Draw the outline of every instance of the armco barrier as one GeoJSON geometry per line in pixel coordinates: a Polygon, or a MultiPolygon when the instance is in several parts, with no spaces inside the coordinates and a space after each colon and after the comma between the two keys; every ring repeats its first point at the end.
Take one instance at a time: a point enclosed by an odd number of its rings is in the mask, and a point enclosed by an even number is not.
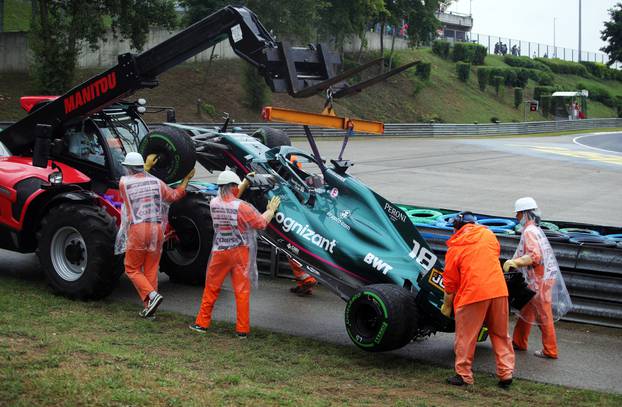
{"type": "MultiPolygon", "coordinates": [[[[384,137],[388,136],[395,137],[432,137],[455,136],[498,136],[532,134],[576,130],[587,130],[605,128],[622,128],[622,118],[597,119],[546,121],[535,122],[470,124],[420,123],[386,123],[384,137]]],[[[295,137],[305,135],[303,127],[299,125],[267,122],[260,122],[256,123],[233,123],[232,126],[241,128],[243,133],[251,133],[259,127],[272,127],[282,129],[289,135],[295,137]]],[[[318,136],[343,136],[346,132],[337,129],[313,128],[313,135],[318,136]]],[[[222,123],[183,123],[189,125],[209,128],[218,127],[222,123]]],[[[0,122],[0,128],[7,127],[12,122],[0,122]]]]}
{"type": "MultiPolygon", "coordinates": [[[[432,137],[455,136],[497,136],[530,134],[577,130],[586,130],[604,128],[622,128],[622,118],[608,118],[604,119],[598,119],[547,121],[535,122],[470,124],[420,123],[386,123],[384,136],[401,137],[432,137]]],[[[285,130],[289,136],[305,136],[302,126],[298,125],[278,123],[261,122],[259,123],[234,123],[233,126],[242,128],[242,132],[251,133],[259,127],[273,127],[285,130]]],[[[346,132],[336,129],[312,128],[313,134],[317,136],[343,136],[346,132]]],[[[185,124],[206,127],[218,126],[218,123],[187,123],[185,124]]]]}

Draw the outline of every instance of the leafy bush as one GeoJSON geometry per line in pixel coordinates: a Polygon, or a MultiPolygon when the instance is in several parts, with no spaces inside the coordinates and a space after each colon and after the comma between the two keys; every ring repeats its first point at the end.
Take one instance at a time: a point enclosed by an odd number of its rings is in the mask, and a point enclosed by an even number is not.
{"type": "Polygon", "coordinates": [[[571,74],[580,76],[585,77],[589,77],[588,71],[585,66],[579,63],[575,62],[565,61],[558,59],[536,58],[536,60],[548,66],[554,73],[563,74],[571,74]]]}
{"type": "Polygon", "coordinates": [[[544,86],[552,86],[554,83],[554,78],[552,74],[548,73],[542,72],[539,77],[538,84],[544,86]]]}
{"type": "Polygon", "coordinates": [[[481,91],[485,91],[487,85],[489,80],[490,72],[490,68],[480,67],[477,70],[477,75],[478,79],[479,87],[481,91]]]}
{"type": "Polygon", "coordinates": [[[551,99],[552,99],[550,95],[541,95],[539,101],[540,106],[543,116],[548,117],[551,112],[551,99]]]}
{"type": "Polygon", "coordinates": [[[518,108],[523,102],[523,88],[519,87],[515,87],[514,90],[514,104],[515,108],[518,108]]]}
{"type": "Polygon", "coordinates": [[[481,45],[472,43],[456,42],[453,48],[453,55],[452,57],[454,62],[462,61],[471,63],[475,65],[483,65],[487,52],[487,48],[481,45]]]}
{"type": "Polygon", "coordinates": [[[519,56],[505,55],[504,58],[504,62],[508,65],[515,67],[535,69],[547,72],[551,72],[551,68],[543,63],[525,56],[519,56]]]}
{"type": "Polygon", "coordinates": [[[270,100],[270,94],[267,86],[262,76],[255,67],[247,64],[244,69],[242,85],[245,99],[244,104],[252,109],[261,110],[270,100]]]}
{"type": "Polygon", "coordinates": [[[487,56],[488,52],[488,48],[484,46],[478,44],[474,44],[476,45],[474,54],[474,58],[472,62],[475,65],[484,65],[485,63],[485,57],[487,56]]]}
{"type": "Polygon", "coordinates": [[[598,78],[605,78],[605,73],[606,69],[608,69],[606,65],[594,62],[588,61],[580,61],[580,64],[584,66],[587,70],[589,73],[598,78]]]}
{"type": "Polygon", "coordinates": [[[493,85],[495,88],[496,95],[497,95],[498,97],[501,86],[501,85],[504,81],[504,76],[500,76],[498,75],[492,77],[493,81],[493,85]]]}
{"type": "Polygon", "coordinates": [[[528,82],[529,79],[533,77],[532,72],[539,78],[539,76],[535,70],[528,69],[524,68],[519,68],[521,69],[517,69],[517,76],[516,80],[514,84],[515,87],[525,88],[527,86],[528,82]]]}
{"type": "Polygon", "coordinates": [[[517,80],[517,70],[513,69],[507,69],[504,74],[504,85],[508,87],[515,86],[515,84],[517,80]]]}
{"type": "Polygon", "coordinates": [[[490,120],[492,123],[499,124],[500,122],[499,118],[495,116],[492,116],[490,120]]]}
{"type": "Polygon", "coordinates": [[[616,106],[616,102],[614,96],[605,88],[599,86],[593,85],[589,85],[581,82],[577,84],[577,89],[584,89],[588,90],[590,99],[595,100],[602,103],[607,106],[612,108],[616,106]]]}
{"type": "Polygon", "coordinates": [[[440,40],[435,40],[432,45],[432,51],[436,54],[443,58],[448,59],[450,51],[450,44],[448,41],[440,40]]]}
{"type": "Polygon", "coordinates": [[[469,63],[462,62],[458,62],[456,65],[457,74],[459,79],[463,82],[467,82],[470,76],[471,64],[469,63]]]}
{"type": "Polygon", "coordinates": [[[534,98],[542,103],[542,97],[545,96],[550,96],[556,89],[555,87],[549,86],[536,86],[534,89],[534,98]]]}
{"type": "Polygon", "coordinates": [[[416,75],[421,79],[426,81],[430,79],[431,71],[431,63],[427,62],[420,62],[420,63],[416,65],[416,75]]]}

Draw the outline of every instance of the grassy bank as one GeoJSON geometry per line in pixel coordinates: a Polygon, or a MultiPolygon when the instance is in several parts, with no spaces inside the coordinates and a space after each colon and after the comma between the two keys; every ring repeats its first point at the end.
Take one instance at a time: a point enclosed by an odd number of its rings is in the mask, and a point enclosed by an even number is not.
{"type": "MultiPolygon", "coordinates": [[[[490,85],[482,92],[478,86],[476,68],[472,68],[470,78],[465,84],[457,79],[455,62],[440,58],[428,49],[411,49],[397,52],[395,59],[398,65],[414,60],[421,60],[432,63],[431,80],[423,81],[416,77],[413,69],[375,85],[354,96],[340,99],[335,102],[337,113],[344,116],[391,122],[427,122],[432,120],[450,123],[489,123],[494,116],[502,122],[524,121],[524,112],[522,106],[516,110],[513,105],[513,89],[503,86],[498,96],[490,85]]],[[[210,66],[206,63],[187,63],[170,70],[159,77],[161,85],[153,89],[138,92],[136,97],[145,97],[150,105],[172,106],[176,108],[178,120],[182,122],[221,122],[221,112],[228,112],[238,122],[260,122],[260,111],[247,107],[242,86],[242,67],[246,63],[236,58],[231,60],[216,60],[210,66]]],[[[0,73],[0,121],[17,120],[25,115],[19,105],[19,96],[37,94],[28,73],[0,73]]],[[[555,83],[568,90],[576,90],[579,82],[592,86],[606,88],[614,95],[622,95],[622,82],[611,80],[589,79],[571,75],[553,74],[555,83]]],[[[322,110],[324,99],[319,95],[304,99],[295,99],[285,94],[272,94],[270,103],[275,106],[318,112],[322,110]]],[[[616,117],[616,110],[589,99],[589,118],[616,117]]],[[[508,67],[500,56],[487,56],[486,61],[487,66],[508,67]]],[[[96,69],[78,71],[76,84],[101,71],[96,69]]],[[[532,98],[536,84],[529,79],[523,98],[532,98]]],[[[533,121],[546,120],[539,112],[529,112],[526,120],[533,121]]],[[[164,120],[165,116],[147,116],[148,121],[164,120]]],[[[379,73],[374,67],[368,74],[373,75],[379,73]]],[[[370,54],[365,57],[370,59],[376,55],[370,54]]],[[[363,80],[369,77],[365,76],[357,79],[363,80]]]]}
{"type": "Polygon", "coordinates": [[[234,337],[232,325],[218,323],[204,336],[186,329],[191,318],[171,313],[161,313],[154,322],[138,319],[134,306],[122,303],[99,302],[83,303],[52,296],[41,282],[23,281],[0,276],[0,405],[23,406],[124,405],[288,405],[292,406],[369,405],[421,406],[428,405],[592,405],[619,406],[622,396],[517,380],[510,391],[499,390],[492,375],[477,374],[477,384],[470,389],[454,388],[443,383],[451,371],[386,354],[368,354],[349,346],[339,346],[255,329],[248,340],[242,341],[234,337]]]}

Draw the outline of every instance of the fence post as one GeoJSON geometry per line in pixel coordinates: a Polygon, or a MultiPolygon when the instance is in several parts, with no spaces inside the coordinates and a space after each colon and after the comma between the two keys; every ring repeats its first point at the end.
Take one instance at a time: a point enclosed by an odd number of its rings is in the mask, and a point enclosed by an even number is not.
{"type": "Polygon", "coordinates": [[[490,40],[491,38],[488,34],[487,38],[488,36],[488,52],[489,54],[493,53],[491,51],[491,44],[490,40]]]}
{"type": "Polygon", "coordinates": [[[537,43],[537,56],[540,57],[540,43],[537,43]]]}
{"type": "Polygon", "coordinates": [[[532,55],[531,54],[531,43],[529,40],[528,45],[528,56],[530,59],[532,55]]]}
{"type": "Polygon", "coordinates": [[[566,49],[564,46],[563,51],[563,59],[566,60],[566,49]]]}

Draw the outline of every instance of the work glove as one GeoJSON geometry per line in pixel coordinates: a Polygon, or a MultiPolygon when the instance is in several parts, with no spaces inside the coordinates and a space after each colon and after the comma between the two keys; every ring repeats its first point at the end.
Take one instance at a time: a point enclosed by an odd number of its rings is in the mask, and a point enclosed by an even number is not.
{"type": "Polygon", "coordinates": [[[195,168],[194,168],[184,177],[184,181],[185,180],[189,181],[192,177],[193,178],[196,172],[195,168]]]}
{"type": "Polygon", "coordinates": [[[271,211],[274,213],[276,213],[276,211],[278,208],[281,202],[281,201],[280,197],[276,196],[275,196],[271,198],[267,205],[267,210],[271,211]]]}
{"type": "Polygon", "coordinates": [[[515,260],[508,260],[504,262],[503,266],[503,270],[505,273],[509,272],[511,268],[517,269],[519,267],[515,260]]]}
{"type": "Polygon", "coordinates": [[[149,154],[146,159],[145,161],[144,168],[146,172],[149,172],[155,165],[158,161],[159,158],[157,154],[149,154]]]}
{"type": "Polygon", "coordinates": [[[449,318],[450,318],[452,310],[452,308],[451,304],[447,303],[444,303],[441,308],[441,313],[445,316],[449,318]]]}

